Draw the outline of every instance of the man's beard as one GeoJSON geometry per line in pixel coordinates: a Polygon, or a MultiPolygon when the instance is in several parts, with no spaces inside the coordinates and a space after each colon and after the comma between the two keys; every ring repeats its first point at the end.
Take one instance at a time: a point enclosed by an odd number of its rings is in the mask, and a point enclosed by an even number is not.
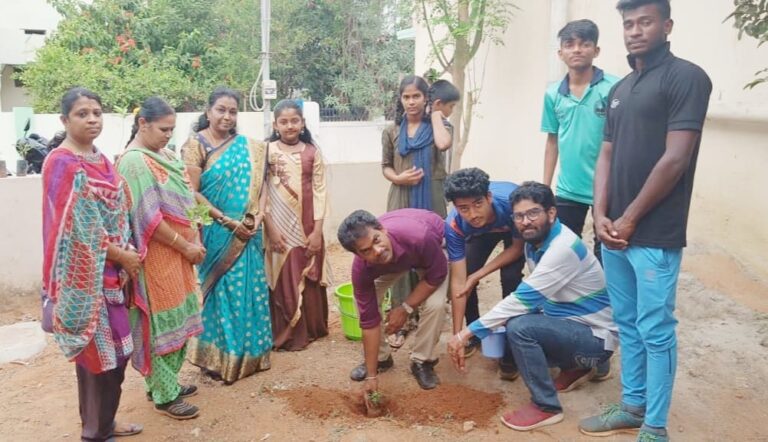
{"type": "Polygon", "coordinates": [[[548,220],[544,225],[542,225],[536,233],[534,237],[529,237],[523,236],[524,242],[532,244],[537,245],[544,241],[550,233],[552,225],[548,220]]]}

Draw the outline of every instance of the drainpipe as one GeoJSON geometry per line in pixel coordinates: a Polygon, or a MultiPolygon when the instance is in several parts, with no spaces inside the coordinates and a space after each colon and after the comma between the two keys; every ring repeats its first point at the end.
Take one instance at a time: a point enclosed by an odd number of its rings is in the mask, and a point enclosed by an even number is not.
{"type": "Polygon", "coordinates": [[[548,81],[553,82],[560,81],[565,74],[566,70],[564,65],[557,54],[560,44],[556,34],[568,22],[568,12],[569,0],[551,0],[550,19],[550,37],[549,58],[548,81]]]}

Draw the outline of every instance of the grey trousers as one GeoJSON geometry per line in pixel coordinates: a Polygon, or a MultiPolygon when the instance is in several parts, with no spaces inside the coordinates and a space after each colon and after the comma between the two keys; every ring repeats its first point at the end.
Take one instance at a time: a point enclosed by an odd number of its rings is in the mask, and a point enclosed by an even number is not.
{"type": "Polygon", "coordinates": [[[115,418],[122,390],[121,385],[124,380],[127,360],[114,369],[98,374],[92,373],[78,364],[75,363],[78,383],[79,408],[82,425],[81,441],[96,442],[114,441],[113,431],[115,424],[115,418]]]}

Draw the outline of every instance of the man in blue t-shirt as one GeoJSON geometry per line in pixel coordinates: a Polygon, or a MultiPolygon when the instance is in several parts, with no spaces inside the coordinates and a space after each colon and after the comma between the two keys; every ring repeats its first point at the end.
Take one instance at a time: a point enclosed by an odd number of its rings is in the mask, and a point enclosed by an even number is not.
{"type": "MultiPolygon", "coordinates": [[[[557,53],[568,68],[568,73],[562,81],[551,84],[546,90],[540,131],[548,134],[546,142],[543,183],[551,187],[556,166],[559,158],[560,167],[556,189],[557,210],[560,221],[581,237],[587,213],[593,202],[593,181],[596,162],[600,149],[607,105],[607,98],[612,86],[618,81],[617,77],[607,74],[592,64],[600,52],[598,44],[599,30],[591,20],[577,20],[568,23],[559,31],[560,47],[557,53]]],[[[601,260],[599,244],[595,236],[595,256],[601,260]]]]}
{"type": "MultiPolygon", "coordinates": [[[[522,272],[525,262],[523,255],[523,242],[516,233],[513,223],[509,196],[518,186],[509,182],[490,182],[488,174],[477,168],[469,168],[456,171],[447,178],[444,185],[446,199],[454,204],[445,221],[445,237],[448,254],[450,275],[449,290],[452,302],[453,332],[457,332],[463,328],[465,318],[467,325],[480,318],[476,286],[481,279],[493,272],[500,269],[502,299],[512,293],[522,280],[522,272]],[[503,242],[504,250],[488,262],[488,258],[499,243],[503,242]]],[[[510,354],[506,354],[500,365],[500,378],[513,381],[518,375],[510,354]]],[[[472,339],[466,349],[467,356],[473,354],[479,344],[479,339],[472,339]]]]}

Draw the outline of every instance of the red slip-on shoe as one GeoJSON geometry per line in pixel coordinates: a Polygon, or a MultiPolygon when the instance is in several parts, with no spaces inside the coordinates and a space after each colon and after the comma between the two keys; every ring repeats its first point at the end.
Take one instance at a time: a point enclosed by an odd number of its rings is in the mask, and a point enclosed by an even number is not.
{"type": "Polygon", "coordinates": [[[527,431],[544,426],[552,425],[561,422],[565,416],[562,412],[556,413],[550,413],[541,410],[532,403],[530,403],[517,410],[507,412],[502,415],[501,420],[504,425],[512,429],[519,431],[527,431]]]}

